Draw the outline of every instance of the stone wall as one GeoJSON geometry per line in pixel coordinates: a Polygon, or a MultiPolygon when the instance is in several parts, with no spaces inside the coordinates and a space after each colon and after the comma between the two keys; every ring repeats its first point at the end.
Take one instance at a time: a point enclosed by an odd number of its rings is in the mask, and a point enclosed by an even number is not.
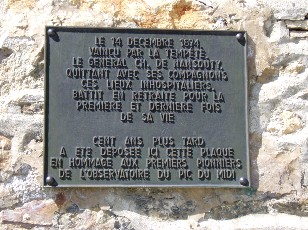
{"type": "Polygon", "coordinates": [[[0,229],[174,229],[308,229],[308,27],[308,1],[302,0],[125,0],[1,0],[0,5],[0,210],[0,229]],[[249,129],[252,187],[248,189],[214,189],[188,188],[184,189],[158,188],[42,188],[43,162],[44,67],[44,25],[108,27],[222,30],[246,30],[248,34],[249,107],[250,116],[249,129]]]}

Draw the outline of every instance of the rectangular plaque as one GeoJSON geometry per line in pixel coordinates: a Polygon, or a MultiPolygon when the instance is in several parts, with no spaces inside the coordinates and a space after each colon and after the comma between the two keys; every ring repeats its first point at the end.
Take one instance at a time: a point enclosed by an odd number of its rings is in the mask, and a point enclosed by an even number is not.
{"type": "Polygon", "coordinates": [[[119,187],[242,187],[249,186],[249,173],[247,111],[246,33],[242,31],[216,31],[88,28],[46,27],[46,37],[45,58],[46,62],[45,89],[45,132],[44,185],[64,187],[84,186],[119,187]]]}

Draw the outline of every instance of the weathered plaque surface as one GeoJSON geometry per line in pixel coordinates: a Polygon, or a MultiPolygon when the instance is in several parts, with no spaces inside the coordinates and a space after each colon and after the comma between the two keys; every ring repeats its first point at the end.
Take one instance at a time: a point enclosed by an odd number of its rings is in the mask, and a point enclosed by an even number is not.
{"type": "Polygon", "coordinates": [[[246,32],[240,31],[207,31],[83,28],[47,27],[45,52],[46,68],[45,91],[45,158],[44,185],[69,187],[78,186],[179,187],[242,187],[249,186],[249,168],[247,130],[246,32]]]}

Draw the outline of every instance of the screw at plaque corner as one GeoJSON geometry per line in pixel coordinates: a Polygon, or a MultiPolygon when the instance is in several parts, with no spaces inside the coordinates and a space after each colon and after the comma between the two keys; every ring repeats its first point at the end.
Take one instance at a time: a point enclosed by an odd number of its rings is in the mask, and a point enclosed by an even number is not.
{"type": "Polygon", "coordinates": [[[236,36],[237,40],[241,41],[245,38],[244,37],[243,33],[240,33],[236,34],[236,36]]]}
{"type": "Polygon", "coordinates": [[[55,183],[55,179],[53,177],[49,176],[47,178],[46,176],[46,181],[47,185],[52,186],[53,186],[57,183],[55,183]]]}
{"type": "Polygon", "coordinates": [[[47,32],[48,36],[52,37],[56,36],[56,31],[54,29],[50,28],[50,30],[49,28],[47,32]]]}
{"type": "Polygon", "coordinates": [[[240,184],[243,186],[248,186],[249,184],[249,182],[247,178],[241,177],[239,180],[240,184]]]}

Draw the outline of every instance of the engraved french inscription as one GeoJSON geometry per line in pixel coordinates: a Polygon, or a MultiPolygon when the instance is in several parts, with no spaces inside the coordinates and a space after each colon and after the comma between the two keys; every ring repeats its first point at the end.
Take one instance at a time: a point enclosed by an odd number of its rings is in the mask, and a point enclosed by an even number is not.
{"type": "Polygon", "coordinates": [[[246,36],[245,32],[221,31],[162,30],[52,27],[46,27],[46,31],[52,28],[56,31],[58,39],[53,39],[46,34],[46,80],[45,131],[45,163],[44,178],[52,177],[54,182],[49,186],[70,187],[76,186],[129,187],[244,187],[240,183],[240,178],[250,179],[249,172],[247,108],[246,44],[235,39],[238,32],[246,36]]]}

